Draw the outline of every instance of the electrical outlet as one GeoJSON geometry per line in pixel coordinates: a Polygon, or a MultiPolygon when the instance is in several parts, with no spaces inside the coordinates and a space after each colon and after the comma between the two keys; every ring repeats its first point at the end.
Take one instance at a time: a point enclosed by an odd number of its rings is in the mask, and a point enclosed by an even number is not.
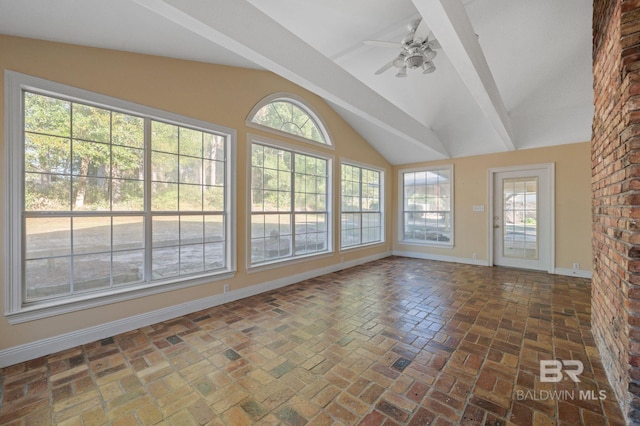
{"type": "Polygon", "coordinates": [[[229,292],[229,284],[224,284],[224,285],[223,289],[224,293],[229,292]]]}
{"type": "Polygon", "coordinates": [[[472,258],[475,262],[478,258],[477,255],[477,254],[478,253],[473,253],[472,258]]]}
{"type": "Polygon", "coordinates": [[[578,263],[574,263],[573,266],[573,270],[576,271],[580,270],[580,264],[578,263]]]}

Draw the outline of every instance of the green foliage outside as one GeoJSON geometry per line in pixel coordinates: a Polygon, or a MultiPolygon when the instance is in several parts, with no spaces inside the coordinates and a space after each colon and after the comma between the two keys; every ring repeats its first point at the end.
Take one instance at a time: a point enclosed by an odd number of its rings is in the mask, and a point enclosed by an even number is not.
{"type": "MultiPolygon", "coordinates": [[[[144,207],[144,118],[32,93],[26,92],[24,96],[25,112],[25,211],[142,211],[144,207]]],[[[222,136],[152,120],[151,162],[152,188],[152,209],[163,211],[224,211],[225,142],[222,136]]]]}
{"type": "Polygon", "coordinates": [[[380,172],[345,164],[341,165],[341,193],[342,195],[341,208],[343,212],[350,212],[363,211],[376,212],[380,210],[380,172]]]}
{"type": "Polygon", "coordinates": [[[224,152],[225,144],[222,136],[152,120],[151,126],[152,132],[151,154],[152,158],[152,211],[224,211],[224,195],[225,173],[224,152]]]}
{"type": "Polygon", "coordinates": [[[251,182],[252,212],[289,212],[293,209],[297,212],[325,211],[327,200],[327,161],[323,159],[257,144],[252,145],[252,177],[251,182]],[[292,195],[292,185],[296,186],[292,195]]]}
{"type": "Polygon", "coordinates": [[[26,92],[25,97],[25,210],[30,211],[111,210],[140,211],[143,206],[143,186],[141,182],[143,175],[143,119],[138,117],[26,92]]]}
{"type": "Polygon", "coordinates": [[[259,109],[251,121],[262,125],[321,143],[327,143],[315,120],[305,111],[298,106],[290,102],[281,100],[272,102],[259,109]]]}

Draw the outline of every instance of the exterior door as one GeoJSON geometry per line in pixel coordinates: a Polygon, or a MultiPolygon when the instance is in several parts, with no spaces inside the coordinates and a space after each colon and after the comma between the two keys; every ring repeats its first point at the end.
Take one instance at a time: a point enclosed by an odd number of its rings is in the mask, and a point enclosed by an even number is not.
{"type": "Polygon", "coordinates": [[[493,253],[493,265],[553,272],[553,255],[552,186],[553,165],[544,165],[540,167],[513,169],[493,172],[493,207],[492,211],[493,253]]]}

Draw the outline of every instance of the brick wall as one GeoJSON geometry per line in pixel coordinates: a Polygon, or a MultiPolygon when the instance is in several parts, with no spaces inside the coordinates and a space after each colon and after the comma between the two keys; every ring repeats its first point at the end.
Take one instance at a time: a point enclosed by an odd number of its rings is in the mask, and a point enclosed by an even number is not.
{"type": "Polygon", "coordinates": [[[622,408],[630,423],[640,424],[640,0],[595,0],[593,14],[593,60],[595,112],[593,122],[592,150],[593,228],[593,249],[594,257],[592,291],[592,323],[594,336],[605,368],[622,408]]]}

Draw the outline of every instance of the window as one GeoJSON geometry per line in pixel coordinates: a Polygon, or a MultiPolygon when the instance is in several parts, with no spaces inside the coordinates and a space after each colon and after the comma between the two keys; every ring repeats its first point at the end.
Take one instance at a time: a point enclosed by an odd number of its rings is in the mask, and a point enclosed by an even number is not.
{"type": "Polygon", "coordinates": [[[330,160],[319,156],[255,142],[251,146],[251,252],[251,266],[326,252],[330,250],[329,178],[330,160]]]}
{"type": "Polygon", "coordinates": [[[382,175],[380,171],[343,163],[341,169],[342,190],[341,195],[341,247],[346,248],[359,246],[383,241],[383,225],[381,195],[382,175]]]}
{"type": "Polygon", "coordinates": [[[9,164],[13,182],[24,182],[9,200],[11,212],[10,227],[17,227],[22,238],[14,234],[11,252],[24,254],[11,263],[11,313],[46,305],[62,305],[147,288],[211,278],[232,271],[230,232],[229,171],[231,134],[218,127],[68,87],[12,73],[13,92],[8,108],[21,110],[19,123],[11,134],[9,164]]]}
{"type": "Polygon", "coordinates": [[[402,221],[401,235],[404,242],[419,243],[453,246],[453,225],[452,210],[453,170],[451,166],[437,168],[416,170],[400,171],[400,181],[403,200],[401,213],[402,221]]]}
{"type": "Polygon", "coordinates": [[[331,144],[326,130],[318,116],[312,112],[312,110],[301,101],[296,99],[292,95],[282,94],[275,94],[264,99],[255,107],[249,116],[248,124],[258,127],[274,130],[303,140],[316,142],[325,145],[331,144]]]}
{"type": "Polygon", "coordinates": [[[225,257],[225,143],[224,136],[151,120],[151,178],[152,258],[152,280],[215,271],[226,267],[225,257]]]}

